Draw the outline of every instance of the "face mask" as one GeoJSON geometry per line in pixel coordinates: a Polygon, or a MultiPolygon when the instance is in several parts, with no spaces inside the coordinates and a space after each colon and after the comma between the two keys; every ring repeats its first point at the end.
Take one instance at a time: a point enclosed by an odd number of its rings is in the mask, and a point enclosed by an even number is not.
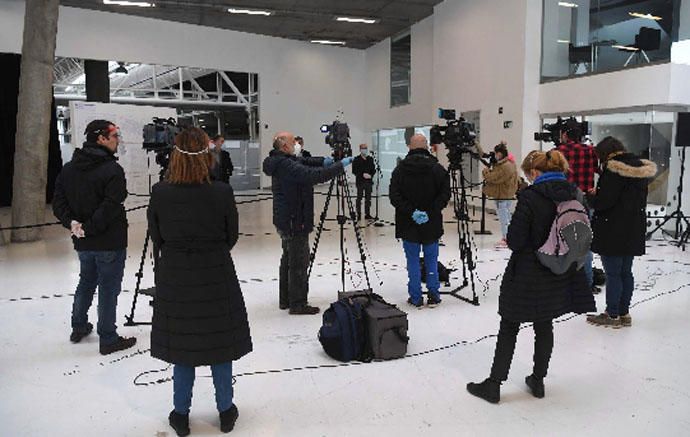
{"type": "Polygon", "coordinates": [[[211,142],[209,144],[209,149],[212,150],[215,148],[215,143],[211,142]]]}
{"type": "Polygon", "coordinates": [[[368,150],[366,149],[362,149],[361,148],[360,153],[363,157],[366,157],[368,154],[368,150]]]}
{"type": "Polygon", "coordinates": [[[295,143],[294,148],[294,154],[295,156],[299,156],[301,152],[302,148],[302,147],[299,143],[295,143]]]}

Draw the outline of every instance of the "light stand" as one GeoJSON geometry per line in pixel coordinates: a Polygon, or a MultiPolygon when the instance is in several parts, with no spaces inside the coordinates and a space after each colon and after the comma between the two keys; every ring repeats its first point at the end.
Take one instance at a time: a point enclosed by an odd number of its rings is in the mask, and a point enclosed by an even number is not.
{"type": "Polygon", "coordinates": [[[679,182],[677,189],[677,206],[674,212],[664,218],[665,219],[645,235],[648,241],[653,234],[671,220],[675,218],[675,231],[674,238],[678,239],[676,245],[685,251],[688,240],[690,237],[690,221],[686,215],[682,212],[682,197],[685,168],[686,152],[687,147],[682,147],[681,158],[681,162],[679,182]],[[685,229],[683,229],[683,221],[685,224],[685,229]]]}

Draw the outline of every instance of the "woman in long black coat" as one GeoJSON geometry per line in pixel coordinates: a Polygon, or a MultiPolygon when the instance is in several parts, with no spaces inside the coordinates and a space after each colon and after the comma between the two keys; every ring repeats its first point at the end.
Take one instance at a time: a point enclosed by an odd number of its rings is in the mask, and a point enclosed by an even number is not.
{"type": "Polygon", "coordinates": [[[238,215],[231,185],[209,181],[210,156],[208,152],[209,137],[199,128],[190,128],[178,135],[165,180],[153,186],[148,212],[149,231],[154,245],[156,297],[154,303],[151,343],[151,355],[174,365],[174,409],[169,416],[169,422],[179,435],[189,435],[189,415],[196,366],[211,365],[222,432],[229,432],[233,427],[239,413],[233,402],[232,363],[253,350],[245,305],[230,252],[238,238],[238,215]]]}
{"type": "Polygon", "coordinates": [[[557,151],[533,151],[523,160],[522,169],[532,184],[521,192],[508,231],[507,242],[512,254],[504,273],[499,295],[499,312],[501,319],[493,364],[489,378],[481,383],[468,383],[467,388],[470,393],[493,403],[500,402],[500,384],[507,379],[520,325],[525,322],[532,322],[535,334],[534,371],[525,380],[535,397],[544,397],[543,379],[546,375],[553,347],[553,319],[570,312],[582,313],[596,310],[594,300],[583,269],[578,270],[574,264],[566,274],[557,275],[540,263],[535,252],[547,241],[556,212],[557,202],[576,199],[577,188],[566,181],[565,173],[569,167],[563,155],[557,151]]]}
{"type": "Polygon", "coordinates": [[[620,141],[612,137],[606,137],[595,148],[603,169],[596,188],[589,193],[588,200],[594,211],[592,226],[594,233],[592,251],[600,255],[606,276],[606,312],[588,317],[587,321],[594,325],[617,328],[632,325],[632,319],[628,311],[634,288],[634,280],[632,269],[634,256],[645,255],[646,225],[646,209],[649,180],[657,173],[656,164],[628,152],[620,141]]]}

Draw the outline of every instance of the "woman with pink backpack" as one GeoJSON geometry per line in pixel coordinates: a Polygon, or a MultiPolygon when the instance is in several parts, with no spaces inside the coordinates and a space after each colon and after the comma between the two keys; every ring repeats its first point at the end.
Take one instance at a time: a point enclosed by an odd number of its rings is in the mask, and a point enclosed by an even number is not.
{"type": "Polygon", "coordinates": [[[499,312],[501,319],[493,363],[489,377],[481,383],[468,383],[467,390],[472,394],[492,403],[499,403],[501,383],[507,379],[521,323],[532,323],[535,334],[534,371],[524,379],[532,394],[538,398],[544,397],[545,392],[543,379],[546,375],[553,347],[553,319],[570,312],[583,313],[595,310],[594,299],[583,270],[575,263],[565,273],[557,274],[539,260],[537,252],[546,242],[557,214],[557,203],[577,200],[579,190],[566,180],[567,161],[559,151],[532,151],[524,159],[521,168],[532,184],[521,192],[507,234],[507,244],[512,253],[504,273],[499,295],[499,312]]]}

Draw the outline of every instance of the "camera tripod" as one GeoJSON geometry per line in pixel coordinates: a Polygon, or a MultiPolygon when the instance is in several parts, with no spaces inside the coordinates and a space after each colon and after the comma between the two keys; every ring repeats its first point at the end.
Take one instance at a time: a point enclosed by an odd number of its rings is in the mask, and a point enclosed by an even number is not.
{"type": "Polygon", "coordinates": [[[458,236],[459,239],[458,244],[462,266],[462,272],[463,280],[462,284],[450,291],[441,291],[440,294],[446,294],[476,306],[480,305],[479,304],[474,278],[474,272],[476,267],[475,254],[475,250],[473,247],[473,235],[470,229],[470,220],[467,196],[467,187],[465,175],[462,163],[462,153],[448,152],[449,163],[449,169],[451,185],[451,191],[458,236]],[[470,285],[472,292],[472,299],[460,295],[458,292],[468,286],[470,285]]]}
{"type": "MultiPolygon", "coordinates": [[[[151,239],[150,233],[147,227],[143,248],[137,273],[135,273],[136,281],[133,300],[130,314],[125,316],[126,321],[124,326],[151,325],[152,322],[136,322],[134,319],[134,315],[139,294],[143,294],[155,298],[155,286],[143,289],[141,289],[141,281],[143,277],[143,271],[146,257],[151,239]]],[[[147,153],[148,192],[149,190],[149,196],[151,195],[152,181],[150,171],[150,157],[147,153]]],[[[154,248],[152,257],[154,268],[156,263],[155,254],[157,253],[154,246],[154,248]]],[[[162,179],[165,168],[161,168],[159,174],[159,178],[162,179]]]]}
{"type": "Polygon", "coordinates": [[[677,202],[677,206],[674,212],[669,215],[664,217],[664,220],[653,229],[646,234],[647,239],[648,241],[656,231],[660,229],[670,221],[675,219],[675,232],[672,237],[677,239],[676,245],[684,251],[690,239],[690,221],[686,215],[682,212],[682,198],[684,178],[686,154],[686,147],[682,147],[679,183],[677,190],[677,194],[678,198],[677,202]],[[685,223],[685,227],[683,230],[683,221],[685,223]]]}
{"type": "Polygon", "coordinates": [[[358,225],[357,227],[356,213],[352,200],[346,174],[343,172],[335,178],[331,180],[327,194],[323,211],[321,213],[312,251],[310,255],[310,261],[307,276],[309,279],[316,256],[320,239],[325,223],[330,202],[335,191],[335,200],[337,208],[336,219],[339,226],[339,233],[341,264],[341,278],[342,292],[346,293],[345,247],[344,228],[346,223],[349,219],[353,225],[355,235],[366,282],[367,289],[357,291],[371,292],[372,289],[366,263],[366,257],[363,240],[358,225]]]}

